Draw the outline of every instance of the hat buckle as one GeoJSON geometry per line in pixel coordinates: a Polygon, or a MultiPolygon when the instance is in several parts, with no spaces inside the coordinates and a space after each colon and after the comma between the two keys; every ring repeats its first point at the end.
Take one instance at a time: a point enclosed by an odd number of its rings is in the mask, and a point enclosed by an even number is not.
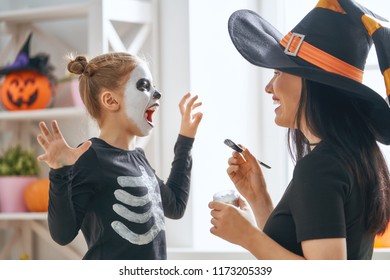
{"type": "Polygon", "coordinates": [[[305,35],[293,32],[292,32],[291,36],[284,50],[284,53],[291,56],[297,56],[297,52],[298,53],[303,42],[305,37],[305,35]],[[290,49],[291,45],[295,38],[299,38],[299,41],[294,51],[290,51],[290,49]]]}

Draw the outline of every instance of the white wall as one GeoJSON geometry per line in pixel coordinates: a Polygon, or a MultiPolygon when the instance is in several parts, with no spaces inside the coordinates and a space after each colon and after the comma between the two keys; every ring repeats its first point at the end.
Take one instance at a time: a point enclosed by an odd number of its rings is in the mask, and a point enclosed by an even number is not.
{"type": "MultiPolygon", "coordinates": [[[[260,10],[259,1],[253,0],[240,1],[230,0],[192,0],[187,1],[177,0],[160,1],[161,13],[160,39],[161,53],[161,84],[164,97],[161,101],[161,123],[160,136],[162,147],[163,171],[164,177],[169,174],[169,165],[172,155],[172,148],[179,123],[178,113],[176,104],[181,96],[188,90],[199,95],[203,103],[202,109],[204,117],[199,129],[193,152],[194,159],[192,189],[189,208],[184,218],[179,221],[168,221],[168,241],[171,247],[189,248],[193,250],[237,250],[237,247],[215,237],[209,233],[210,223],[210,216],[207,204],[212,198],[213,193],[220,190],[234,187],[226,174],[227,160],[232,151],[223,144],[224,139],[229,138],[248,147],[263,161],[271,165],[273,169],[264,171],[269,180],[270,191],[277,200],[280,196],[281,190],[286,186],[287,164],[287,154],[285,150],[285,130],[277,128],[273,123],[271,100],[264,93],[264,77],[268,78],[260,69],[250,64],[237,52],[230,39],[227,29],[228,18],[236,10],[245,8],[260,10]],[[183,9],[181,14],[172,10],[172,5],[183,9]]],[[[273,18],[274,10],[268,17],[273,18]]]]}

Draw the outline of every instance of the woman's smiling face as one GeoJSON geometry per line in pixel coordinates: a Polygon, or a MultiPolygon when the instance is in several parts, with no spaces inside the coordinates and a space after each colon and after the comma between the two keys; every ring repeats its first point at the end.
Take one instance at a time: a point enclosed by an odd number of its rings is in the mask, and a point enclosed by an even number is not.
{"type": "Polygon", "coordinates": [[[154,88],[152,76],[149,69],[145,63],[141,63],[133,70],[127,83],[126,84],[124,94],[124,100],[127,116],[134,124],[138,130],[137,135],[140,136],[144,136],[148,135],[154,126],[152,117],[159,105],[159,101],[161,94],[154,88]]]}
{"type": "Polygon", "coordinates": [[[267,85],[265,89],[267,93],[272,94],[272,98],[277,107],[275,110],[275,123],[281,127],[292,128],[297,128],[296,117],[298,109],[301,96],[302,84],[302,78],[282,72],[275,70],[273,77],[267,85]]]}

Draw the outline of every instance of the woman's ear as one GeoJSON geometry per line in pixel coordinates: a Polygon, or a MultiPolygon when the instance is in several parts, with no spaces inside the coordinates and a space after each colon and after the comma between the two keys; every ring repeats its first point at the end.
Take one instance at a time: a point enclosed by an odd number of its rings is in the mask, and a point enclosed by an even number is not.
{"type": "Polygon", "coordinates": [[[103,107],[110,111],[116,111],[120,109],[119,103],[111,91],[106,91],[102,93],[100,98],[103,107]]]}

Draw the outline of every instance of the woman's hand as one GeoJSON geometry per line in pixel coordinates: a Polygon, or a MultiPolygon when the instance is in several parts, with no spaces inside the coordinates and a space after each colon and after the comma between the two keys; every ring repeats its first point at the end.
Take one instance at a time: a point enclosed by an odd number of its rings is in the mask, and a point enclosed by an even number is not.
{"type": "Polygon", "coordinates": [[[191,93],[186,93],[188,94],[184,95],[180,103],[179,102],[179,107],[182,118],[180,131],[179,133],[184,136],[191,138],[195,138],[196,132],[203,115],[201,112],[193,113],[194,109],[195,109],[203,104],[201,102],[197,102],[198,96],[191,97],[191,93]]]}
{"type": "Polygon", "coordinates": [[[273,204],[266,187],[266,183],[258,160],[251,154],[249,150],[241,146],[243,149],[243,153],[233,152],[232,157],[229,158],[227,172],[230,178],[240,193],[249,203],[254,213],[258,227],[262,230],[265,223],[273,209],[273,204]]]}
{"type": "Polygon", "coordinates": [[[233,152],[232,156],[228,160],[228,164],[227,173],[239,192],[250,202],[252,200],[257,196],[259,192],[266,189],[266,185],[262,171],[257,159],[253,156],[249,150],[242,146],[243,153],[233,152]]]}
{"type": "Polygon", "coordinates": [[[213,226],[210,230],[211,233],[225,240],[230,242],[241,246],[246,247],[245,240],[247,235],[251,234],[251,231],[255,231],[258,230],[254,224],[251,212],[245,201],[239,198],[238,202],[239,208],[232,205],[220,202],[209,202],[209,208],[213,210],[211,210],[211,217],[212,215],[211,223],[213,226]]]}
{"type": "Polygon", "coordinates": [[[52,133],[50,132],[45,123],[40,121],[39,126],[42,133],[37,136],[37,140],[40,145],[44,150],[45,153],[37,157],[38,161],[43,161],[47,163],[50,168],[56,169],[60,168],[64,166],[73,165],[84,152],[88,150],[91,145],[90,141],[85,142],[77,148],[73,148],[69,147],[62,135],[60,130],[56,121],[54,120],[51,124],[52,133]]]}

